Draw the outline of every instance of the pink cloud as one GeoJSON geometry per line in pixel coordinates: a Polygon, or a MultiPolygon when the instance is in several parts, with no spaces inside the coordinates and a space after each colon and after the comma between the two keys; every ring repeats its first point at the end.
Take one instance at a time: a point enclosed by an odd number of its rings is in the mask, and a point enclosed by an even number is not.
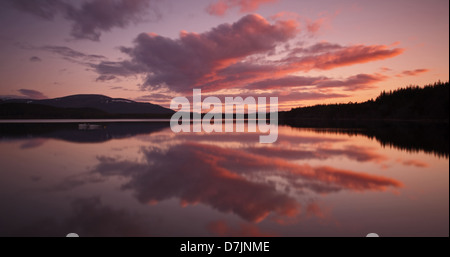
{"type": "MultiPolygon", "coordinates": [[[[227,89],[257,89],[282,90],[296,85],[301,86],[313,86],[317,89],[340,87],[345,90],[352,91],[372,88],[374,84],[387,78],[379,74],[361,74],[342,80],[331,79],[324,77],[300,77],[292,76],[293,73],[306,72],[313,70],[327,70],[391,58],[403,53],[404,49],[391,47],[386,45],[354,45],[346,46],[326,42],[322,42],[306,47],[286,47],[280,53],[279,46],[285,46],[300,33],[300,24],[295,20],[277,20],[272,23],[258,15],[248,15],[233,24],[223,24],[203,33],[182,32],[177,40],[160,36],[153,33],[144,33],[138,36],[133,47],[121,47],[122,52],[130,56],[130,60],[119,62],[109,62],[103,61],[96,65],[92,65],[99,74],[100,78],[114,78],[111,76],[131,76],[137,74],[143,74],[147,76],[140,89],[144,90],[167,89],[173,93],[191,94],[193,88],[201,89],[205,92],[212,92],[227,89]],[[278,59],[268,58],[277,52],[278,59]]],[[[324,92],[311,91],[316,94],[324,92]]]]}
{"type": "Polygon", "coordinates": [[[316,19],[312,19],[304,16],[299,15],[298,13],[287,11],[283,11],[271,16],[270,15],[270,19],[275,20],[296,20],[302,24],[302,30],[306,31],[309,36],[313,36],[317,34],[321,30],[325,28],[330,28],[331,20],[335,18],[338,13],[331,15],[327,12],[324,12],[319,15],[320,17],[316,19]]]}
{"type": "Polygon", "coordinates": [[[429,165],[428,163],[416,160],[400,160],[400,159],[396,161],[406,166],[414,166],[420,168],[425,168],[429,167],[429,165]]]}
{"type": "Polygon", "coordinates": [[[311,87],[317,85],[317,84],[327,80],[327,78],[323,77],[314,77],[292,76],[285,76],[285,77],[274,79],[269,79],[256,82],[249,85],[245,88],[252,89],[283,89],[291,87],[311,87]]]}
{"type": "Polygon", "coordinates": [[[271,90],[286,89],[300,87],[308,88],[312,90],[316,89],[331,88],[340,88],[347,91],[354,91],[374,88],[374,84],[385,80],[389,77],[384,76],[380,74],[360,74],[341,80],[337,80],[325,77],[314,77],[292,76],[287,76],[279,78],[263,80],[250,84],[245,88],[252,89],[273,89],[271,90]]]}
{"type": "Polygon", "coordinates": [[[323,220],[327,220],[330,215],[329,213],[324,211],[317,203],[314,202],[309,204],[308,205],[306,209],[307,215],[308,217],[312,217],[314,216],[319,218],[323,220]]]}
{"type": "Polygon", "coordinates": [[[383,72],[383,73],[392,71],[392,69],[387,67],[384,67],[380,68],[381,72],[383,72]]]}
{"type": "Polygon", "coordinates": [[[325,18],[321,18],[315,21],[308,21],[307,24],[307,29],[309,33],[314,34],[318,33],[319,31],[323,26],[326,21],[326,19],[325,18]]]}
{"type": "Polygon", "coordinates": [[[261,155],[273,157],[277,157],[286,159],[291,160],[311,160],[315,159],[320,160],[324,160],[335,157],[339,156],[343,156],[349,159],[354,160],[358,162],[369,162],[380,163],[389,159],[387,157],[376,152],[375,149],[352,145],[339,149],[320,147],[316,148],[314,151],[295,149],[287,149],[279,147],[261,148],[251,148],[247,149],[247,151],[261,155]]]}
{"type": "Polygon", "coordinates": [[[131,62],[109,63],[103,62],[96,66],[97,71],[102,75],[126,75],[134,73],[141,73],[147,71],[148,75],[144,87],[153,88],[167,85],[171,90],[179,92],[188,92],[194,88],[203,88],[208,84],[218,80],[218,71],[237,63],[254,54],[262,54],[273,50],[278,44],[292,39],[297,33],[298,24],[294,21],[278,21],[272,24],[259,15],[247,15],[234,24],[223,24],[207,32],[201,34],[182,32],[179,39],[175,40],[152,34],[141,34],[135,41],[135,46],[131,48],[122,48],[123,52],[131,56],[131,62]]]}
{"type": "Polygon", "coordinates": [[[418,69],[414,70],[406,70],[404,71],[400,74],[397,76],[417,76],[421,74],[426,73],[430,71],[429,69],[418,69]]]}
{"type": "Polygon", "coordinates": [[[388,77],[378,74],[370,75],[364,74],[360,74],[343,81],[331,80],[331,82],[326,82],[327,78],[314,78],[290,76],[290,74],[297,72],[307,72],[313,70],[330,70],[336,68],[391,58],[402,53],[404,49],[390,49],[386,46],[381,45],[363,46],[343,46],[335,44],[325,43],[319,43],[307,48],[300,48],[290,49],[286,58],[276,61],[265,61],[261,63],[247,62],[243,62],[233,64],[216,72],[215,79],[207,83],[200,85],[205,89],[213,91],[227,88],[242,87],[246,85],[252,89],[258,89],[257,85],[264,86],[259,89],[277,88],[281,88],[283,84],[289,84],[294,85],[296,81],[301,86],[316,81],[316,83],[320,81],[324,82],[323,87],[335,87],[339,84],[346,87],[347,90],[352,91],[371,88],[371,84],[385,80],[388,77]],[[271,85],[269,81],[280,82],[282,85],[271,85]]]}
{"type": "Polygon", "coordinates": [[[348,78],[344,80],[334,80],[324,81],[318,84],[318,88],[334,88],[338,87],[343,89],[347,91],[356,91],[366,89],[370,89],[375,88],[374,84],[386,80],[388,77],[378,74],[370,75],[372,74],[359,74],[348,78]]]}
{"type": "MultiPolygon", "coordinates": [[[[306,50],[318,53],[318,54],[296,57],[292,57],[288,60],[291,64],[293,70],[309,71],[314,69],[323,70],[329,70],[340,67],[371,62],[391,58],[399,55],[403,53],[405,49],[397,48],[391,49],[385,45],[371,45],[367,46],[363,45],[357,45],[342,47],[335,45],[330,49],[323,50],[320,46],[318,50],[314,50],[319,45],[316,45],[306,50]]],[[[319,46],[323,45],[322,42],[319,46]]]]}
{"type": "Polygon", "coordinates": [[[235,8],[239,8],[240,9],[240,13],[246,13],[256,11],[260,6],[260,5],[277,2],[279,0],[218,0],[218,1],[214,3],[209,5],[206,10],[211,15],[219,16],[223,16],[231,9],[235,8]]]}

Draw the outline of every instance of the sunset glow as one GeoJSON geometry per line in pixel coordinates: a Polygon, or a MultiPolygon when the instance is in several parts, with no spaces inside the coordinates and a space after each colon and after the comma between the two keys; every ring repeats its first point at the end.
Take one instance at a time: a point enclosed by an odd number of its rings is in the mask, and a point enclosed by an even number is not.
{"type": "Polygon", "coordinates": [[[449,80],[449,2],[444,0],[410,0],[382,1],[321,0],[316,1],[274,0],[233,0],[159,1],[153,0],[81,1],[76,4],[66,0],[48,1],[5,0],[0,3],[0,22],[7,25],[0,28],[1,59],[0,64],[0,94],[2,98],[25,98],[38,99],[53,98],[76,94],[97,94],[158,104],[169,108],[172,97],[191,96],[193,89],[201,89],[206,94],[221,97],[237,95],[248,96],[279,97],[280,110],[288,110],[294,107],[328,103],[360,102],[375,98],[384,90],[388,91],[413,84],[420,85],[449,80]]]}

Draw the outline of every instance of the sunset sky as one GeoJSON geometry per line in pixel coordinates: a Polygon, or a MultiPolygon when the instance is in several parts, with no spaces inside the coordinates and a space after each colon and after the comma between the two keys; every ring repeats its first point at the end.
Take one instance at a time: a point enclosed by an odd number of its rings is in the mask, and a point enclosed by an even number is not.
{"type": "Polygon", "coordinates": [[[179,96],[191,96],[193,89],[202,89],[204,95],[225,96],[278,96],[281,110],[299,106],[327,103],[364,101],[376,97],[381,91],[394,89],[412,84],[418,85],[449,80],[449,0],[307,0],[108,0],[0,0],[0,97],[15,97],[40,99],[60,97],[75,94],[98,94],[154,103],[169,107],[171,98],[179,96]]]}

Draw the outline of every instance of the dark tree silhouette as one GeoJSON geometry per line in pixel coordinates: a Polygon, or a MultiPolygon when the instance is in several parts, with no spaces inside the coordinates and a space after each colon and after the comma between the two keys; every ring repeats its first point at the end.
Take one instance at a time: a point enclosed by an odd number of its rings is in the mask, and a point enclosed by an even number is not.
{"type": "Polygon", "coordinates": [[[410,120],[433,121],[444,121],[448,123],[449,117],[449,82],[438,82],[424,87],[415,86],[411,86],[388,92],[383,91],[375,100],[370,100],[363,103],[334,104],[330,105],[318,105],[310,107],[303,107],[290,110],[292,111],[280,113],[280,118],[286,120],[318,119],[319,120],[410,120]]]}

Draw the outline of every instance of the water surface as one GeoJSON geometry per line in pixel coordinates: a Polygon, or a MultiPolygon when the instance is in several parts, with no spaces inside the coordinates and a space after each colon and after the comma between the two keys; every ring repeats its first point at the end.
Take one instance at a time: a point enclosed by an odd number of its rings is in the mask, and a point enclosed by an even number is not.
{"type": "MultiPolygon", "coordinates": [[[[103,129],[88,131],[78,130],[78,124],[69,122],[60,124],[0,124],[0,236],[64,236],[69,233],[77,233],[82,236],[150,236],[154,237],[197,236],[364,236],[371,232],[385,236],[449,236],[449,176],[448,143],[420,143],[420,138],[413,142],[392,134],[394,130],[384,130],[380,133],[363,129],[340,129],[279,127],[279,138],[277,144],[265,145],[259,143],[259,135],[250,133],[174,134],[166,123],[136,123],[105,123],[103,129]]],[[[414,138],[416,132],[407,130],[398,134],[414,138]]]]}

